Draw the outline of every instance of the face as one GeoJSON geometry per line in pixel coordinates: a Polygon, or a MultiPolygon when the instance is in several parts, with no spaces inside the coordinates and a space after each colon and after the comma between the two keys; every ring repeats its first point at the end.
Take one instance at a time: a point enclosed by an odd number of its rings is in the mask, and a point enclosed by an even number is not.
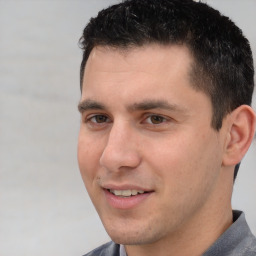
{"type": "Polygon", "coordinates": [[[214,196],[217,192],[223,148],[223,139],[220,132],[216,132],[211,126],[212,110],[210,99],[203,93],[194,89],[191,84],[189,72],[193,61],[186,47],[149,45],[124,51],[101,47],[94,48],[89,57],[85,70],[81,101],[79,107],[82,115],[78,146],[78,161],[83,180],[92,201],[109,235],[115,242],[123,244],[149,244],[162,240],[174,235],[193,223],[198,218],[210,212],[214,196]]]}

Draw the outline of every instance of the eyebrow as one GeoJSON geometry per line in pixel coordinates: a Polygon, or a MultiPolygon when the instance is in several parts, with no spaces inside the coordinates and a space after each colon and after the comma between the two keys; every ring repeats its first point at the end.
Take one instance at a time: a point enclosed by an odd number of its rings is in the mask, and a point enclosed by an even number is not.
{"type": "MultiPolygon", "coordinates": [[[[127,107],[128,111],[132,112],[137,111],[145,111],[153,109],[161,109],[178,112],[186,112],[186,109],[182,107],[175,104],[171,104],[165,100],[155,100],[149,99],[138,103],[134,103],[128,106],[127,107]]],[[[81,114],[85,111],[92,110],[106,110],[106,107],[102,104],[94,100],[91,99],[87,99],[82,101],[78,104],[78,109],[81,114]]]]}
{"type": "Polygon", "coordinates": [[[104,105],[94,100],[88,99],[80,102],[79,101],[78,108],[79,112],[82,113],[85,111],[92,110],[102,110],[106,109],[104,105]]]}
{"type": "Polygon", "coordinates": [[[153,109],[162,109],[172,111],[181,112],[185,112],[185,108],[182,108],[182,107],[175,104],[171,104],[165,100],[153,100],[149,99],[151,100],[145,100],[139,103],[135,103],[127,107],[131,111],[137,111],[141,110],[145,111],[153,109]]]}

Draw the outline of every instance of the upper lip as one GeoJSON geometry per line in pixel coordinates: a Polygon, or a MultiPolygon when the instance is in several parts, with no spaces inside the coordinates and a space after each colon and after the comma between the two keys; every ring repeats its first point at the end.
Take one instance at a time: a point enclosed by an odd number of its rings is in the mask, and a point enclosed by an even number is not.
{"type": "Polygon", "coordinates": [[[154,190],[140,186],[132,184],[124,184],[120,185],[112,184],[105,184],[101,187],[104,189],[111,190],[136,190],[140,191],[139,190],[147,192],[150,192],[154,190]]]}

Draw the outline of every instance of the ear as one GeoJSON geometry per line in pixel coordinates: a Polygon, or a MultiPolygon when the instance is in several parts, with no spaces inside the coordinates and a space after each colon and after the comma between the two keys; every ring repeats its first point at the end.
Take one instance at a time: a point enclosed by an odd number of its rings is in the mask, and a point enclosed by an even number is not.
{"type": "Polygon", "coordinates": [[[223,165],[228,166],[235,165],[240,162],[246,153],[249,148],[254,137],[256,121],[256,116],[253,110],[250,106],[246,105],[241,105],[232,112],[227,119],[229,130],[228,128],[227,142],[225,146],[225,151],[223,157],[223,165]]]}

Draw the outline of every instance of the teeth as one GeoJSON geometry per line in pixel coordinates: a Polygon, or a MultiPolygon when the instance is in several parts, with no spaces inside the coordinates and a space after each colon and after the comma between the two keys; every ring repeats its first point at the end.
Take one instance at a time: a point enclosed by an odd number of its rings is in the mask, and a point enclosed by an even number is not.
{"type": "Polygon", "coordinates": [[[132,195],[132,191],[130,190],[123,190],[122,192],[122,196],[131,196],[132,195]]]}
{"type": "Polygon", "coordinates": [[[138,194],[142,194],[145,192],[141,190],[110,190],[112,189],[108,190],[113,194],[117,196],[129,197],[133,195],[133,196],[138,194]]]}
{"type": "Polygon", "coordinates": [[[113,193],[117,196],[121,196],[122,195],[122,191],[120,190],[116,190],[111,193],[113,193]]]}
{"type": "Polygon", "coordinates": [[[137,195],[138,192],[135,190],[131,190],[131,194],[133,195],[137,195]]]}

